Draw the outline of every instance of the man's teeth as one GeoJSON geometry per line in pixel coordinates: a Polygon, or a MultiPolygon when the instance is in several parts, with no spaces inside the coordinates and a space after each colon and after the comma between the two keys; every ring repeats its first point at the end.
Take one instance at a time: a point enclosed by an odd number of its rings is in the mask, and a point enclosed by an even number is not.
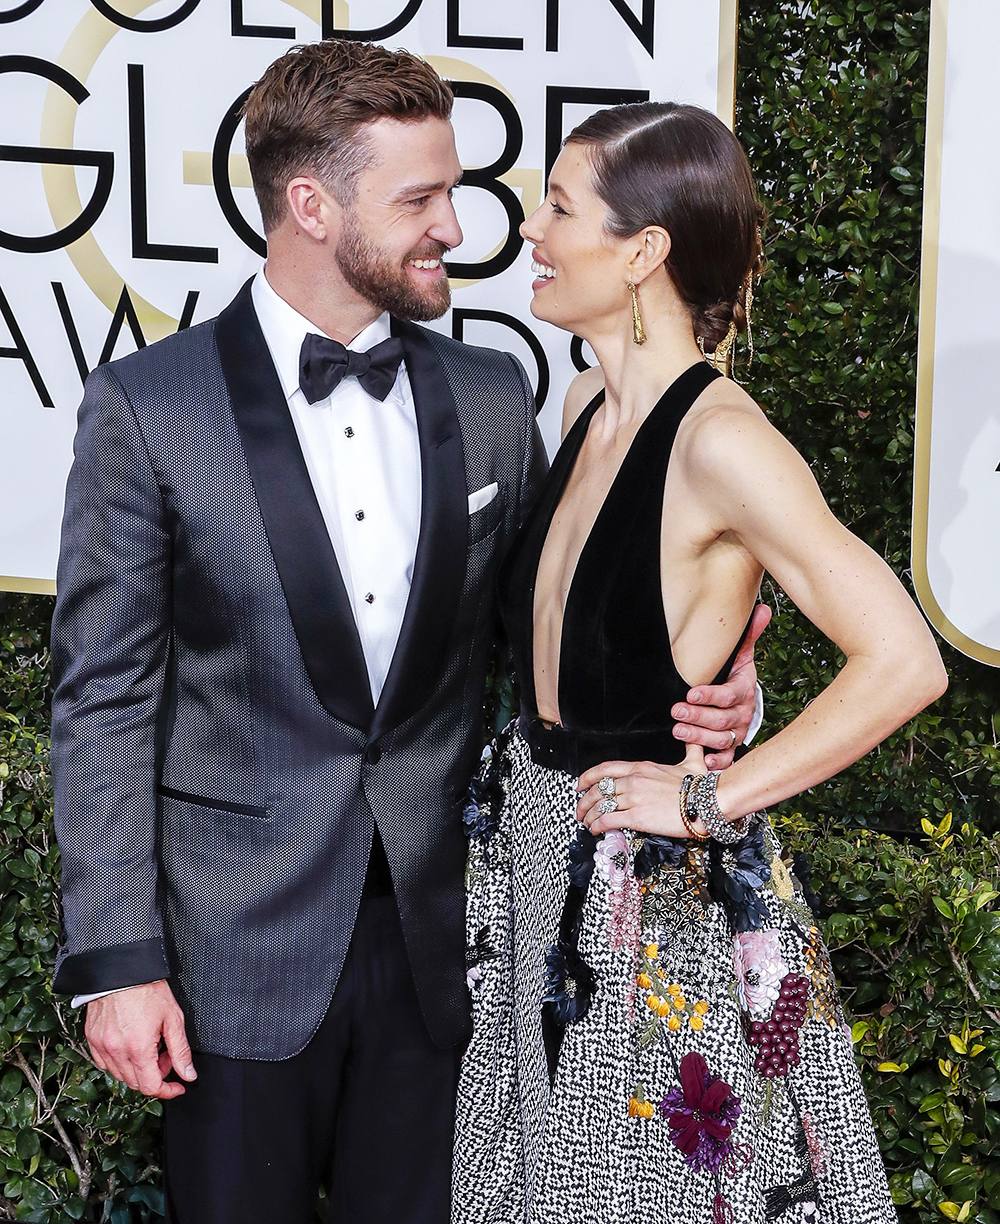
{"type": "Polygon", "coordinates": [[[435,259],[412,259],[408,261],[414,266],[421,269],[434,269],[440,267],[441,260],[439,258],[435,259]]]}
{"type": "Polygon", "coordinates": [[[531,267],[534,274],[539,277],[552,278],[556,276],[556,270],[533,259],[531,267]]]}

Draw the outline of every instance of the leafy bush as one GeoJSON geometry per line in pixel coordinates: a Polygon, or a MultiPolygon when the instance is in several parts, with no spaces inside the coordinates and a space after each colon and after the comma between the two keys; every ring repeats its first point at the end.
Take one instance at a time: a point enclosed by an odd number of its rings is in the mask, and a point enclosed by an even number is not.
{"type": "Polygon", "coordinates": [[[946,813],[938,823],[923,818],[924,843],[909,845],[867,829],[848,835],[794,812],[779,823],[786,847],[806,853],[827,912],[825,926],[842,995],[854,1019],[853,1034],[895,1201],[904,1220],[975,1220],[995,1224],[1000,1217],[1000,924],[1000,839],[946,813]]]}
{"type": "Polygon", "coordinates": [[[49,990],[58,930],[58,854],[53,834],[47,767],[46,705],[47,653],[44,647],[44,620],[51,611],[50,601],[4,599],[0,636],[0,1057],[0,1217],[51,1224],[67,1220],[106,1220],[121,1224],[162,1215],[162,1193],[155,1184],[157,1138],[153,1122],[161,1108],[158,1102],[143,1103],[94,1067],[86,1054],[81,1018],[49,990]]]}
{"type": "MultiPolygon", "coordinates": [[[[737,125],[772,211],[765,238],[769,267],[758,292],[757,357],[740,376],[810,462],[835,512],[907,578],[928,1],[908,0],[742,0],[737,125]]],[[[947,696],[841,777],[789,803],[777,818],[788,848],[806,856],[827,913],[825,923],[897,1204],[905,1224],[950,1220],[1000,1224],[1000,841],[998,837],[1000,682],[996,673],[945,649],[952,685],[947,696]]],[[[134,1224],[163,1214],[157,1183],[158,1102],[145,1104],[92,1067],[85,1055],[81,1018],[48,991],[58,923],[55,856],[46,770],[46,641],[49,600],[0,595],[0,1106],[0,1217],[59,1224],[68,1219],[134,1224]]],[[[786,722],[831,678],[840,662],[826,641],[772,588],[777,617],[759,652],[771,722],[786,722]]],[[[491,716],[503,718],[512,694],[500,681],[490,692],[491,716]]]]}
{"type": "MultiPolygon", "coordinates": [[[[926,0],[783,0],[741,0],[736,130],[747,149],[771,216],[764,233],[768,266],[758,289],[756,357],[738,376],[809,462],[834,512],[909,582],[915,370],[929,6],[926,0]]],[[[1000,683],[996,672],[944,647],[952,687],[946,697],[833,782],[796,802],[802,809],[847,827],[862,825],[903,832],[915,829],[922,815],[964,812],[985,829],[1000,830],[1000,683]]],[[[781,616],[760,646],[770,716],[781,726],[830,680],[841,663],[834,648],[773,588],[769,595],[781,616]]]]}

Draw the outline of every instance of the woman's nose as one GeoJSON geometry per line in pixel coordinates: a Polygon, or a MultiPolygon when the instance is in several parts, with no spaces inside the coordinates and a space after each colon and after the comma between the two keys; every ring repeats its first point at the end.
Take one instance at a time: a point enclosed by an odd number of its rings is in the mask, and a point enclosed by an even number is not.
{"type": "Polygon", "coordinates": [[[537,242],[541,241],[541,228],[538,223],[539,214],[541,210],[540,206],[523,222],[519,228],[519,233],[521,237],[527,241],[533,242],[537,242]]]}

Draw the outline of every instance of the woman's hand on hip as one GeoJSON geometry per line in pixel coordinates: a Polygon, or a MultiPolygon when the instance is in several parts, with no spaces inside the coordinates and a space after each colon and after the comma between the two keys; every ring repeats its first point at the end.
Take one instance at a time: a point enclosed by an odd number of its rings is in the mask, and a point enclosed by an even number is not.
{"type": "Polygon", "coordinates": [[[681,818],[679,802],[682,779],[689,774],[701,775],[707,772],[702,747],[691,744],[682,764],[666,765],[648,761],[635,762],[609,761],[587,770],[579,777],[577,789],[581,792],[577,807],[577,818],[595,835],[614,829],[630,829],[637,832],[687,839],[690,835],[681,818]],[[606,797],[598,787],[603,777],[613,778],[616,811],[601,813],[597,805],[606,797]]]}

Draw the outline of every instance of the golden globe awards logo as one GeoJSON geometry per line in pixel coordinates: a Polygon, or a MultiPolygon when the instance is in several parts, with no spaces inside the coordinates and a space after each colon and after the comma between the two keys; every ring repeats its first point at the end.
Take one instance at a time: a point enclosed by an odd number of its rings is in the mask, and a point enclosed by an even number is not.
{"type": "Polygon", "coordinates": [[[117,0],[10,0],[0,12],[0,176],[0,372],[8,446],[0,464],[0,564],[0,585],[46,589],[54,571],[61,501],[81,384],[95,366],[215,315],[262,262],[265,247],[242,144],[240,112],[249,89],[268,63],[296,43],[329,36],[380,41],[424,55],[452,84],[456,97],[454,124],[465,173],[456,203],[466,239],[448,263],[456,304],[440,326],[459,339],[514,351],[533,375],[539,407],[557,401],[541,420],[550,446],[557,440],[558,408],[571,374],[587,365],[580,344],[530,316],[530,259],[517,230],[541,199],[544,179],[568,130],[596,108],[653,96],[682,98],[715,107],[719,96],[719,49],[735,20],[735,0],[691,8],[662,0],[513,0],[501,9],[464,0],[117,0]]]}

